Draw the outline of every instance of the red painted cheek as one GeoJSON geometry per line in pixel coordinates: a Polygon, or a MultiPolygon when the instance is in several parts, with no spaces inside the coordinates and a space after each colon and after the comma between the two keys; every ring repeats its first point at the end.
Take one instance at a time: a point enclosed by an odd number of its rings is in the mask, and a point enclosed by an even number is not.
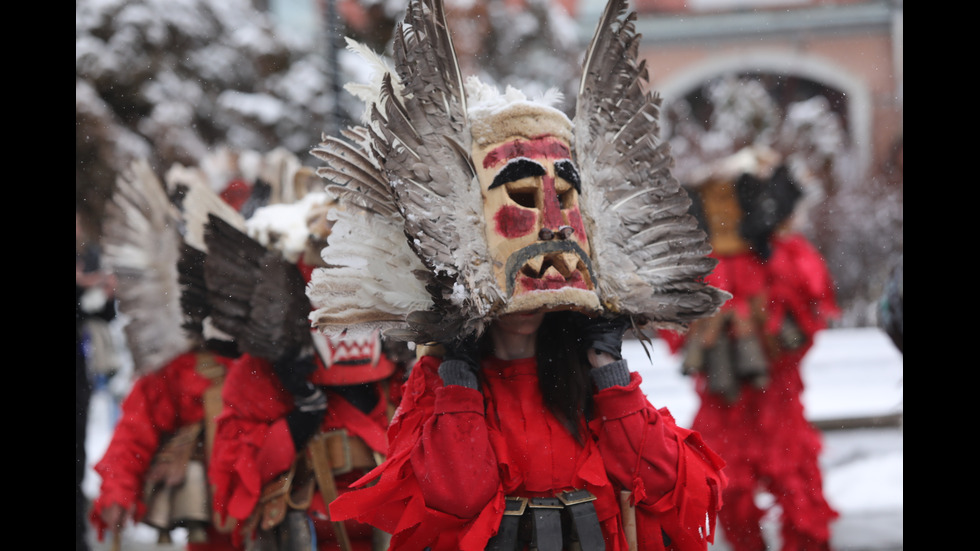
{"type": "Polygon", "coordinates": [[[495,224],[497,233],[507,238],[514,238],[521,237],[528,234],[534,229],[536,220],[536,212],[527,210],[511,205],[507,205],[499,209],[494,217],[495,224]]]}
{"type": "Polygon", "coordinates": [[[584,226],[579,209],[577,208],[566,211],[566,215],[568,223],[574,230],[574,235],[577,236],[580,241],[587,242],[587,237],[584,228],[584,226]]]}

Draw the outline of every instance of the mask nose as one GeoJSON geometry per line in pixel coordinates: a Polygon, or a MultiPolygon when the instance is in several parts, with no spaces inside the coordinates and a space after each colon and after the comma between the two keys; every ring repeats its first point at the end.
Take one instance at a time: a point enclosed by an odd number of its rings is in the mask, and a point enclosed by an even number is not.
{"type": "Polygon", "coordinates": [[[542,228],[539,232],[539,239],[545,241],[550,241],[556,237],[560,240],[566,240],[572,236],[575,229],[567,225],[562,225],[555,231],[546,227],[542,228]]]}

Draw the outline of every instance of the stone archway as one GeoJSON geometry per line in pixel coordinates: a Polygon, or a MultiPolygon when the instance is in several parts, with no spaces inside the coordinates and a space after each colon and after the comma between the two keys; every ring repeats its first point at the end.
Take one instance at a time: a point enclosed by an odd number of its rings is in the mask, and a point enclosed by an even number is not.
{"type": "MultiPolygon", "coordinates": [[[[727,75],[754,74],[774,74],[807,79],[839,92],[846,102],[842,118],[847,122],[845,128],[852,151],[856,172],[853,176],[859,178],[868,173],[872,162],[872,105],[870,88],[863,80],[825,58],[784,50],[760,49],[710,57],[701,62],[690,65],[657,82],[654,87],[662,96],[667,106],[672,101],[684,97],[714,79],[727,75]]],[[[663,132],[665,136],[669,135],[670,129],[666,123],[663,132]]]]}

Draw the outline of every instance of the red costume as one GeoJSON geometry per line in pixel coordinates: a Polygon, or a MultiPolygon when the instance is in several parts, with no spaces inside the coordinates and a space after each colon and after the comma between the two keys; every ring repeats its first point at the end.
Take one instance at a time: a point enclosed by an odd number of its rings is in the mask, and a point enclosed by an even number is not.
{"type": "Polygon", "coordinates": [[[720,459],[703,444],[696,433],[677,427],[668,411],[653,408],[639,389],[640,375],[633,373],[628,386],[610,388],[596,393],[596,414],[587,427],[584,442],[578,442],[544,404],[539,390],[535,359],[509,361],[485,359],[481,371],[487,377],[481,391],[454,385],[444,386],[437,372],[441,359],[426,355],[416,364],[405,387],[402,403],[388,433],[391,444],[389,461],[358,483],[361,487],[376,479],[378,483],[338,499],[330,508],[335,518],[355,518],[393,532],[392,549],[482,550],[501,524],[507,497],[550,497],[563,490],[586,489],[596,496],[595,506],[607,550],[626,549],[627,543],[620,507],[620,491],[632,491],[638,539],[643,550],[706,548],[706,526],[713,526],[723,480],[720,459]],[[463,462],[473,469],[458,469],[463,462]]]}
{"type": "MultiPolygon", "coordinates": [[[[269,361],[243,354],[232,367],[223,390],[224,409],[218,420],[214,454],[209,473],[215,489],[214,505],[221,518],[230,517],[238,520],[239,526],[234,533],[235,543],[242,544],[253,536],[256,529],[270,528],[283,518],[274,519],[275,489],[283,489],[294,502],[301,501],[305,490],[313,493],[306,509],[315,526],[317,550],[340,549],[336,533],[327,515],[324,496],[312,473],[304,470],[305,453],[297,453],[285,417],[294,407],[293,396],[283,389],[269,361]],[[284,474],[292,475],[287,483],[284,474]]],[[[377,402],[369,412],[363,412],[329,386],[321,386],[327,397],[327,410],[320,427],[320,434],[346,432],[344,445],[354,458],[352,468],[334,476],[337,491],[342,494],[347,491],[347,486],[377,464],[374,454],[384,454],[386,450],[385,430],[398,395],[392,397],[388,385],[390,378],[370,383],[370,388],[376,392],[377,402]],[[358,465],[358,450],[367,451],[372,462],[369,466],[358,465]]],[[[372,528],[355,522],[347,522],[344,527],[354,550],[371,550],[372,528]]],[[[318,358],[318,367],[311,379],[316,385],[326,372],[318,358]]],[[[341,465],[333,464],[334,473],[341,469],[341,465]]],[[[381,363],[391,361],[382,356],[381,363]]]]}
{"type": "MultiPolygon", "coordinates": [[[[144,492],[148,479],[164,476],[164,469],[159,452],[170,442],[177,443],[179,434],[192,435],[185,449],[191,458],[202,459],[205,431],[203,425],[205,406],[205,393],[210,389],[218,390],[225,370],[232,360],[212,355],[188,352],[177,357],[161,368],[138,378],[122,405],[122,414],[104,456],[94,467],[102,479],[101,490],[91,509],[90,520],[96,528],[101,542],[107,529],[113,528],[105,524],[102,515],[104,510],[114,504],[120,505],[124,511],[134,511],[133,520],[146,522],[150,495],[144,492]]],[[[221,533],[208,522],[205,541],[188,541],[187,549],[191,551],[220,551],[236,549],[228,535],[221,533]]],[[[205,499],[203,505],[207,505],[207,486],[199,489],[205,499]]],[[[167,531],[171,526],[156,526],[167,531]]],[[[187,468],[185,461],[179,468],[187,468]]]]}
{"type": "MultiPolygon", "coordinates": [[[[706,281],[733,294],[716,319],[751,320],[768,359],[768,382],[743,381],[732,398],[712,390],[705,370],[694,374],[701,403],[692,426],[725,461],[729,482],[724,492],[724,507],[718,514],[726,537],[736,551],[765,549],[760,523],[764,513],[754,502],[759,489],[770,492],[783,512],[781,537],[784,550],[828,549],[829,525],[838,515],[824,499],[818,458],[821,447],[820,433],[807,422],[800,398],[803,388],[799,364],[813,343],[814,333],[826,327],[826,320],[838,312],[831,279],[823,258],[801,235],[791,234],[771,237],[772,255],[765,261],[752,251],[718,256],[720,263],[706,281]],[[791,348],[780,334],[789,326],[799,328],[798,339],[791,348]]],[[[685,340],[674,334],[667,337],[676,352],[685,340]]],[[[688,340],[701,337],[703,327],[693,327],[688,340]]]]}

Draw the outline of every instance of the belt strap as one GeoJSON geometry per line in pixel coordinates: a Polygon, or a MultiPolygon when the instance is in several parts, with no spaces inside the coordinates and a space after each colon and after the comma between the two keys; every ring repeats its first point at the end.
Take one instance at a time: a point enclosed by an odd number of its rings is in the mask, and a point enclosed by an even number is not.
{"type": "Polygon", "coordinates": [[[533,528],[532,533],[532,547],[540,551],[561,551],[563,543],[561,517],[562,502],[556,498],[530,498],[528,504],[531,515],[533,528]]]}
{"type": "Polygon", "coordinates": [[[560,493],[557,498],[569,512],[573,527],[582,549],[586,551],[604,551],[604,540],[593,501],[597,498],[587,490],[574,490],[560,493]]]}
{"type": "Polygon", "coordinates": [[[528,503],[528,499],[519,497],[507,497],[505,510],[502,518],[500,527],[497,534],[491,538],[486,547],[486,551],[513,551],[517,549],[517,542],[521,518],[524,513],[528,503]]]}
{"type": "Polygon", "coordinates": [[[530,539],[530,549],[537,551],[560,551],[567,546],[584,551],[605,551],[605,542],[594,504],[596,497],[587,490],[564,491],[551,498],[541,497],[537,498],[507,497],[499,530],[486,546],[486,551],[515,551],[523,547],[522,541],[526,543],[530,539]],[[566,525],[563,529],[563,518],[566,525]]]}
{"type": "MultiPolygon", "coordinates": [[[[310,439],[307,444],[307,451],[312,461],[315,478],[325,504],[328,508],[330,503],[338,497],[339,493],[334,479],[329,452],[326,446],[326,438],[323,433],[319,433],[310,439]]],[[[350,551],[352,547],[345,526],[342,521],[335,521],[331,520],[335,534],[342,551],[350,551]]]]}

